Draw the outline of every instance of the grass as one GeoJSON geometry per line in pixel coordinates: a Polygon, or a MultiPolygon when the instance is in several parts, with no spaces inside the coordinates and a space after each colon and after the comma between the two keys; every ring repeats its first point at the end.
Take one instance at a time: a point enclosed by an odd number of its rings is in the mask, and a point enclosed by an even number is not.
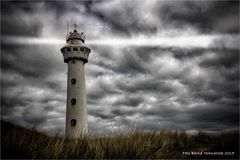
{"type": "Polygon", "coordinates": [[[121,134],[110,137],[105,137],[99,138],[88,136],[74,140],[68,140],[57,135],[53,137],[50,137],[42,133],[37,132],[34,128],[31,130],[17,126],[5,121],[1,121],[1,158],[6,159],[194,159],[204,159],[208,158],[215,159],[221,158],[222,159],[239,159],[239,133],[227,133],[216,135],[211,135],[204,133],[200,133],[196,135],[188,135],[181,131],[164,131],[166,130],[147,132],[138,132],[121,134]],[[187,155],[185,154],[192,151],[197,153],[234,152],[234,155],[187,155]]]}

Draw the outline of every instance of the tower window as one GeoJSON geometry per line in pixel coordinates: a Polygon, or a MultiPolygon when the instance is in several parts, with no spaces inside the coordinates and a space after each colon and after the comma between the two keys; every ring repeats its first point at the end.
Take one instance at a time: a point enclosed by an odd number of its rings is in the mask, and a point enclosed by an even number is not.
{"type": "Polygon", "coordinates": [[[71,99],[71,104],[74,105],[76,104],[76,99],[74,98],[71,99]]]}
{"type": "Polygon", "coordinates": [[[77,48],[73,48],[73,51],[77,51],[79,49],[77,48]]]}
{"type": "Polygon", "coordinates": [[[80,48],[80,51],[84,52],[84,48],[80,48]]]}
{"type": "Polygon", "coordinates": [[[76,126],[77,121],[75,120],[77,119],[72,119],[71,122],[71,126],[76,126]]]}
{"type": "Polygon", "coordinates": [[[71,83],[74,84],[76,83],[76,79],[74,77],[72,80],[71,78],[71,83]]]}
{"type": "Polygon", "coordinates": [[[67,51],[71,51],[71,48],[67,48],[67,51]]]}

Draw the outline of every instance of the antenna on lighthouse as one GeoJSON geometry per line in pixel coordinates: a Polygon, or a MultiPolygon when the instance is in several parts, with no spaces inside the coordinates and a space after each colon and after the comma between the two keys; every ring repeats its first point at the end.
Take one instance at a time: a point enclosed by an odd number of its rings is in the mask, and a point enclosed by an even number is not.
{"type": "Polygon", "coordinates": [[[67,21],[67,35],[68,33],[69,27],[68,23],[68,19],[67,21]]]}
{"type": "Polygon", "coordinates": [[[74,23],[74,30],[77,30],[77,26],[78,27],[76,23],[74,23]]]}
{"type": "Polygon", "coordinates": [[[67,29],[66,38],[66,40],[69,34],[69,28],[68,19],[67,21],[67,29]]]}

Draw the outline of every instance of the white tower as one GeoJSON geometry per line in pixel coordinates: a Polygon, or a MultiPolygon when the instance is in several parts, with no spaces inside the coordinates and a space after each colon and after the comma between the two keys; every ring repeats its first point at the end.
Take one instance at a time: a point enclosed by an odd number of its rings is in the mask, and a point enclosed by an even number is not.
{"type": "Polygon", "coordinates": [[[63,47],[61,49],[64,58],[64,62],[68,64],[68,68],[67,91],[67,100],[66,123],[66,138],[77,138],[84,134],[88,131],[87,120],[86,98],[85,77],[84,68],[84,64],[88,62],[88,57],[90,53],[90,49],[86,47],[85,42],[85,37],[83,33],[79,33],[76,29],[72,32],[70,32],[66,39],[67,44],[63,47]]]}

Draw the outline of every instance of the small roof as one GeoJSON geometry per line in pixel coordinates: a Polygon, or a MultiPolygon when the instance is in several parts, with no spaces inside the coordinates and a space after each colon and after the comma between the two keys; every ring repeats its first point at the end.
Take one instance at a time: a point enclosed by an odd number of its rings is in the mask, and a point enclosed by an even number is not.
{"type": "Polygon", "coordinates": [[[67,42],[72,39],[78,39],[81,40],[84,44],[85,38],[85,36],[83,32],[79,34],[77,30],[75,29],[72,33],[71,31],[67,37],[66,42],[67,42]]]}

